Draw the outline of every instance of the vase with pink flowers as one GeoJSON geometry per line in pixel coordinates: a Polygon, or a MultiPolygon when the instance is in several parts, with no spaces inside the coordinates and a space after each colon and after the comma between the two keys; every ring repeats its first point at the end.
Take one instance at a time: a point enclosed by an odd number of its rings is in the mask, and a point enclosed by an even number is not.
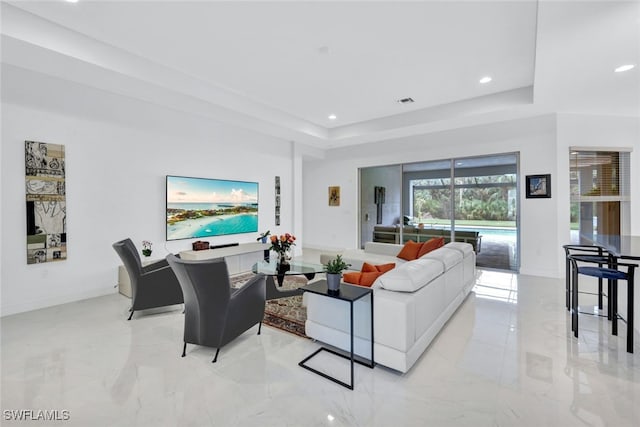
{"type": "Polygon", "coordinates": [[[278,254],[278,264],[282,266],[288,265],[291,259],[291,255],[290,253],[291,249],[295,244],[296,237],[288,233],[281,235],[273,235],[270,237],[271,245],[270,249],[278,254]]]}

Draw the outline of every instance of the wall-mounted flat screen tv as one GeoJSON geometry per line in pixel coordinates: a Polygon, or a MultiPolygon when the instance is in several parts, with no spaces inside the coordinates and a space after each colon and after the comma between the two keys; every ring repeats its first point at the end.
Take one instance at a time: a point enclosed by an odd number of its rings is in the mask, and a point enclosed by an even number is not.
{"type": "Polygon", "coordinates": [[[258,182],[252,182],[173,176],[167,175],[166,180],[166,240],[173,240],[258,232],[258,182]]]}

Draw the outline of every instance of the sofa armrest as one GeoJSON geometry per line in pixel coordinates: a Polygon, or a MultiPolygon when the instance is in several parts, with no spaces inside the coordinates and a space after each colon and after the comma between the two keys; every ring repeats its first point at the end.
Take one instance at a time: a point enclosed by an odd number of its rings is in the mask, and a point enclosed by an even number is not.
{"type": "Polygon", "coordinates": [[[370,253],[395,257],[400,251],[403,247],[403,245],[397,244],[384,243],[374,242],[366,242],[365,245],[364,251],[370,253]]]}
{"type": "Polygon", "coordinates": [[[403,352],[407,352],[415,342],[415,337],[416,333],[415,328],[416,321],[415,314],[415,299],[412,293],[405,293],[383,290],[385,289],[374,289],[374,332],[375,342],[395,349],[403,352]]]}

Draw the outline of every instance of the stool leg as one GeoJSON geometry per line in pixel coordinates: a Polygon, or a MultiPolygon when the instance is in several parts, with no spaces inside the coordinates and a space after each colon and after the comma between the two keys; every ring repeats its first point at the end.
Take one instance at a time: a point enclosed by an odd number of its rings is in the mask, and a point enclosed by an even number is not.
{"type": "Polygon", "coordinates": [[[618,285],[618,281],[614,279],[612,286],[612,335],[617,336],[618,334],[618,327],[617,323],[618,319],[618,301],[617,303],[618,295],[618,290],[617,292],[618,285]]]}
{"type": "Polygon", "coordinates": [[[566,301],[566,307],[567,311],[571,311],[571,289],[572,271],[570,263],[570,259],[566,258],[565,273],[566,301]]]}
{"type": "Polygon", "coordinates": [[[572,295],[572,327],[574,335],[577,339],[578,335],[578,273],[575,268],[573,272],[572,295]]]}
{"type": "Polygon", "coordinates": [[[628,289],[627,294],[627,353],[633,353],[634,323],[634,281],[633,274],[631,271],[627,280],[627,285],[628,289]]]}
{"type": "Polygon", "coordinates": [[[608,279],[607,282],[607,294],[608,298],[607,311],[607,318],[608,320],[612,320],[612,286],[613,288],[612,280],[608,279]]]}
{"type": "Polygon", "coordinates": [[[600,277],[598,280],[598,309],[601,310],[603,309],[603,281],[600,277]]]}

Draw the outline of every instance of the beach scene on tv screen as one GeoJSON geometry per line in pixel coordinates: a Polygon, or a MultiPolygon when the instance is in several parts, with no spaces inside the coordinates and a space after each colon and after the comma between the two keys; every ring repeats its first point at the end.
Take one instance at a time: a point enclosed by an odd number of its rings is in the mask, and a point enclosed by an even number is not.
{"type": "Polygon", "coordinates": [[[167,210],[166,214],[167,240],[171,240],[214,236],[254,232],[258,231],[258,183],[250,182],[197,178],[167,176],[167,210]]]}

